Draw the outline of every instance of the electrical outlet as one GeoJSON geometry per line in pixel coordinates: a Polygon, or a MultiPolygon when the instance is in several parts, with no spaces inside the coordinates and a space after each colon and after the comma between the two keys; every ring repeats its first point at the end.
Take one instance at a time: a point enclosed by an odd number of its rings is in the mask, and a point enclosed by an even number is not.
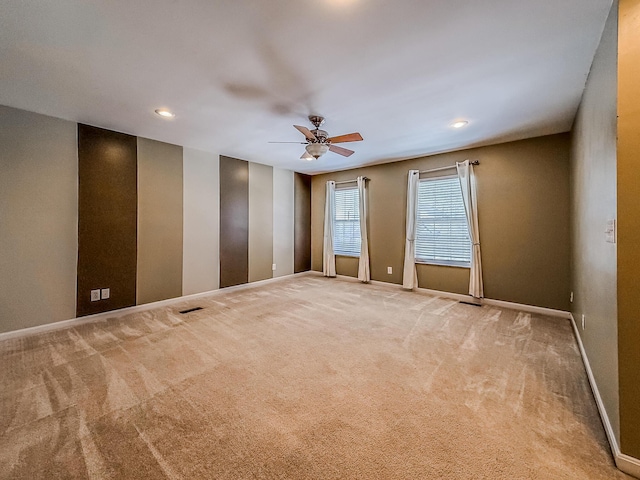
{"type": "Polygon", "coordinates": [[[582,329],[585,330],[586,324],[586,319],[584,314],[583,313],[581,317],[582,329]]]}
{"type": "Polygon", "coordinates": [[[110,298],[110,288],[105,288],[101,289],[101,299],[106,299],[110,298]]]}
{"type": "Polygon", "coordinates": [[[574,295],[573,291],[571,292],[570,293],[570,302],[573,303],[574,295]]]}
{"type": "Polygon", "coordinates": [[[272,271],[276,271],[276,265],[274,262],[272,265],[272,271]]]}
{"type": "Polygon", "coordinates": [[[95,301],[99,301],[100,299],[100,289],[93,289],[95,290],[91,290],[91,292],[90,297],[92,302],[95,301]]]}
{"type": "Polygon", "coordinates": [[[387,268],[387,272],[388,274],[392,274],[392,267],[390,266],[388,267],[387,268]]]}

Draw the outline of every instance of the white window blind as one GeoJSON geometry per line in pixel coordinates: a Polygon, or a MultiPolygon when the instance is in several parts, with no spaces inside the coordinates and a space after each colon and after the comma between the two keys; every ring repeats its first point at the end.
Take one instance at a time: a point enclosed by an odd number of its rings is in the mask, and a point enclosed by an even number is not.
{"type": "Polygon", "coordinates": [[[359,193],[357,187],[351,188],[337,188],[335,192],[335,213],[334,236],[334,252],[338,255],[359,256],[361,245],[359,209],[359,193]]]}
{"type": "Polygon", "coordinates": [[[418,211],[416,241],[416,261],[426,263],[445,265],[470,266],[471,256],[471,245],[459,180],[457,176],[420,179],[418,191],[418,211]]]}

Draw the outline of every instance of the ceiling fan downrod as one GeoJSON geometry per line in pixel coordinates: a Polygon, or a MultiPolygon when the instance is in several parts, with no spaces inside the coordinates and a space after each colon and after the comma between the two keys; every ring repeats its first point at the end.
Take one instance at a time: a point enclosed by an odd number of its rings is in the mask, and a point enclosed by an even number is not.
{"type": "Polygon", "coordinates": [[[311,131],[316,139],[309,139],[310,143],[330,144],[331,142],[328,138],[328,132],[320,129],[319,127],[324,124],[325,120],[324,117],[320,116],[310,115],[308,118],[311,123],[315,126],[315,129],[311,131]]]}

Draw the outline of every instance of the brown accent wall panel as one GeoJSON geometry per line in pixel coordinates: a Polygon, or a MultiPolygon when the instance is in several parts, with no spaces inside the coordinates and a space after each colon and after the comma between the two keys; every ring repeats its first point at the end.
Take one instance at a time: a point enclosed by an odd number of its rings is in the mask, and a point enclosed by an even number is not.
{"type": "Polygon", "coordinates": [[[307,271],[311,269],[311,176],[299,173],[295,173],[294,186],[294,215],[295,219],[294,226],[294,272],[297,273],[307,271]]]}
{"type": "Polygon", "coordinates": [[[78,124],[78,161],[79,185],[78,208],[78,267],[77,290],[77,317],[135,305],[136,301],[137,210],[137,168],[136,137],[85,125],[78,124]],[[110,288],[110,298],[91,302],[91,290],[110,288]]]}
{"type": "Polygon", "coordinates": [[[220,155],[220,288],[241,284],[248,282],[248,256],[249,242],[248,238],[249,224],[249,171],[248,162],[220,155]]]}
{"type": "Polygon", "coordinates": [[[640,209],[637,204],[640,193],[640,169],[638,165],[640,158],[640,98],[637,93],[640,82],[640,0],[620,0],[619,7],[618,54],[618,106],[617,157],[617,203],[618,225],[617,263],[618,345],[620,415],[620,437],[622,453],[640,459],[640,352],[638,346],[640,342],[640,274],[638,268],[640,264],[640,209]]]}

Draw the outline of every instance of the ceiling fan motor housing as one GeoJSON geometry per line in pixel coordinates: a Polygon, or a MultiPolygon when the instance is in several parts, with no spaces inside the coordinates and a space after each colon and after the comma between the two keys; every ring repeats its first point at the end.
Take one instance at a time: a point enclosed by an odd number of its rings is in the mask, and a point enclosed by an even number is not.
{"type": "Polygon", "coordinates": [[[314,129],[316,130],[312,130],[312,132],[318,141],[312,143],[327,143],[328,134],[327,131],[322,130],[318,129],[314,129]]]}

